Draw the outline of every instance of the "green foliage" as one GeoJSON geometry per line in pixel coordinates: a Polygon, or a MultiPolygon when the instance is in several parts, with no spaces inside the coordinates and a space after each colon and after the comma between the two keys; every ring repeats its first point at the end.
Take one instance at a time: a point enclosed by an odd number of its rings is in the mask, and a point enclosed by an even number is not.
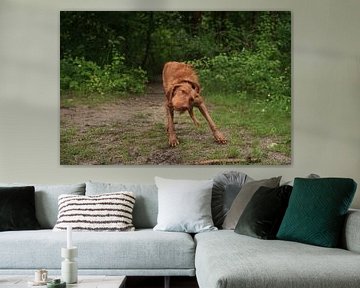
{"type": "Polygon", "coordinates": [[[291,106],[291,70],[290,66],[291,62],[289,57],[283,56],[282,49],[284,48],[282,42],[277,40],[274,36],[277,26],[278,21],[274,21],[272,14],[264,12],[259,19],[257,27],[259,31],[253,42],[253,49],[244,48],[240,51],[234,51],[227,53],[221,53],[214,57],[205,57],[192,61],[187,61],[197,69],[204,89],[208,93],[227,93],[238,94],[243,97],[251,99],[256,98],[264,104],[290,112],[291,106]]]}
{"type": "Polygon", "coordinates": [[[62,11],[60,15],[60,54],[61,60],[67,56],[76,57],[83,57],[100,65],[110,64],[116,51],[125,56],[125,65],[129,67],[142,67],[150,77],[157,75],[161,72],[163,65],[167,61],[185,61],[201,59],[205,57],[212,58],[220,54],[227,55],[245,50],[255,52],[262,44],[271,43],[279,52],[277,56],[282,68],[289,66],[291,54],[291,13],[284,11],[192,11],[103,11],[62,11]]]}
{"type": "Polygon", "coordinates": [[[108,92],[125,93],[142,93],[147,77],[152,80],[160,75],[165,61],[188,61],[198,70],[205,93],[229,93],[250,99],[256,98],[265,107],[271,107],[290,112],[291,108],[291,13],[283,11],[119,11],[61,11],[60,19],[61,90],[66,91],[71,90],[104,94],[108,92]]]}
{"type": "Polygon", "coordinates": [[[83,58],[77,58],[66,57],[60,61],[60,83],[61,91],[71,90],[74,91],[93,92],[101,94],[110,92],[114,92],[119,94],[130,93],[138,94],[143,93],[145,89],[145,85],[147,81],[146,72],[140,68],[134,69],[127,68],[124,64],[124,57],[115,53],[111,63],[102,67],[91,61],[88,61],[83,58]]]}
{"type": "Polygon", "coordinates": [[[263,53],[254,53],[249,51],[245,51],[231,55],[221,54],[212,58],[205,58],[195,61],[189,62],[197,69],[203,88],[206,93],[230,93],[237,94],[251,98],[257,98],[271,104],[275,102],[284,110],[289,111],[291,103],[290,98],[291,94],[290,87],[290,75],[287,77],[280,73],[280,61],[276,59],[274,60],[267,56],[268,50],[263,53]]]}

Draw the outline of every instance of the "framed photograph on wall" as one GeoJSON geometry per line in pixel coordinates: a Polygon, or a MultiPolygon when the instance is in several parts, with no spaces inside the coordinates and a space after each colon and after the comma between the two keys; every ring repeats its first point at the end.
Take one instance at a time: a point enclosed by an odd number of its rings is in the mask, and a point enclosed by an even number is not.
{"type": "Polygon", "coordinates": [[[60,165],[290,165],[292,160],[291,121],[291,13],[287,11],[60,11],[60,165]]]}

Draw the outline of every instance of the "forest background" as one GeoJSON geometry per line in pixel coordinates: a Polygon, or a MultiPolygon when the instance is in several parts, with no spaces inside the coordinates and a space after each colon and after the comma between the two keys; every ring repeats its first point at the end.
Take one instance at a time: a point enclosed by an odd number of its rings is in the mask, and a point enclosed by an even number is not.
{"type": "Polygon", "coordinates": [[[92,11],[61,11],[60,16],[60,83],[61,111],[60,134],[60,163],[65,165],[86,164],[259,164],[283,165],[291,162],[291,13],[286,11],[175,11],[171,12],[149,11],[138,12],[92,11]],[[219,145],[214,142],[205,121],[198,130],[191,124],[191,120],[181,115],[177,123],[180,145],[174,148],[168,147],[166,134],[165,113],[158,106],[164,103],[160,79],[162,68],[167,61],[183,61],[192,65],[199,75],[204,97],[214,120],[229,140],[227,145],[219,145]]]}

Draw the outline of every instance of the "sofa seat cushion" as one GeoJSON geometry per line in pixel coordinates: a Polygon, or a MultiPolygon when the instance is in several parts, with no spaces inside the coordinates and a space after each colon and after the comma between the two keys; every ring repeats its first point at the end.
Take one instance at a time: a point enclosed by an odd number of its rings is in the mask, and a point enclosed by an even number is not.
{"type": "MultiPolygon", "coordinates": [[[[78,255],[77,260],[79,270],[112,269],[123,270],[179,269],[194,269],[195,245],[191,236],[185,233],[152,231],[152,229],[146,229],[130,232],[72,232],[73,244],[78,247],[78,255]]],[[[30,231],[2,232],[0,239],[0,269],[30,269],[35,270],[40,268],[53,269],[60,269],[62,259],[60,254],[61,252],[61,247],[66,247],[66,231],[60,232],[49,230],[32,230],[30,231]]]]}
{"type": "Polygon", "coordinates": [[[240,287],[259,288],[267,287],[282,288],[325,287],[329,288],[346,287],[356,287],[360,281],[359,265],[360,261],[360,254],[341,249],[319,247],[295,242],[276,240],[264,240],[238,234],[228,230],[222,230],[195,235],[195,241],[197,245],[195,262],[196,274],[200,288],[236,288],[240,287]]]}

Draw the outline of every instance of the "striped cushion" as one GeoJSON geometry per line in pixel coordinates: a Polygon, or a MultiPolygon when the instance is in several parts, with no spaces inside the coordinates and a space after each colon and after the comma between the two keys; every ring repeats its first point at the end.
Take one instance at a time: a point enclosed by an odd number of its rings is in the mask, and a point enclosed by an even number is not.
{"type": "Polygon", "coordinates": [[[59,210],[57,223],[53,229],[57,231],[66,229],[70,225],[74,231],[133,231],[134,227],[132,221],[132,213],[135,202],[135,195],[131,192],[117,192],[98,195],[86,196],[70,195],[64,194],[59,196],[58,201],[59,210]]]}

